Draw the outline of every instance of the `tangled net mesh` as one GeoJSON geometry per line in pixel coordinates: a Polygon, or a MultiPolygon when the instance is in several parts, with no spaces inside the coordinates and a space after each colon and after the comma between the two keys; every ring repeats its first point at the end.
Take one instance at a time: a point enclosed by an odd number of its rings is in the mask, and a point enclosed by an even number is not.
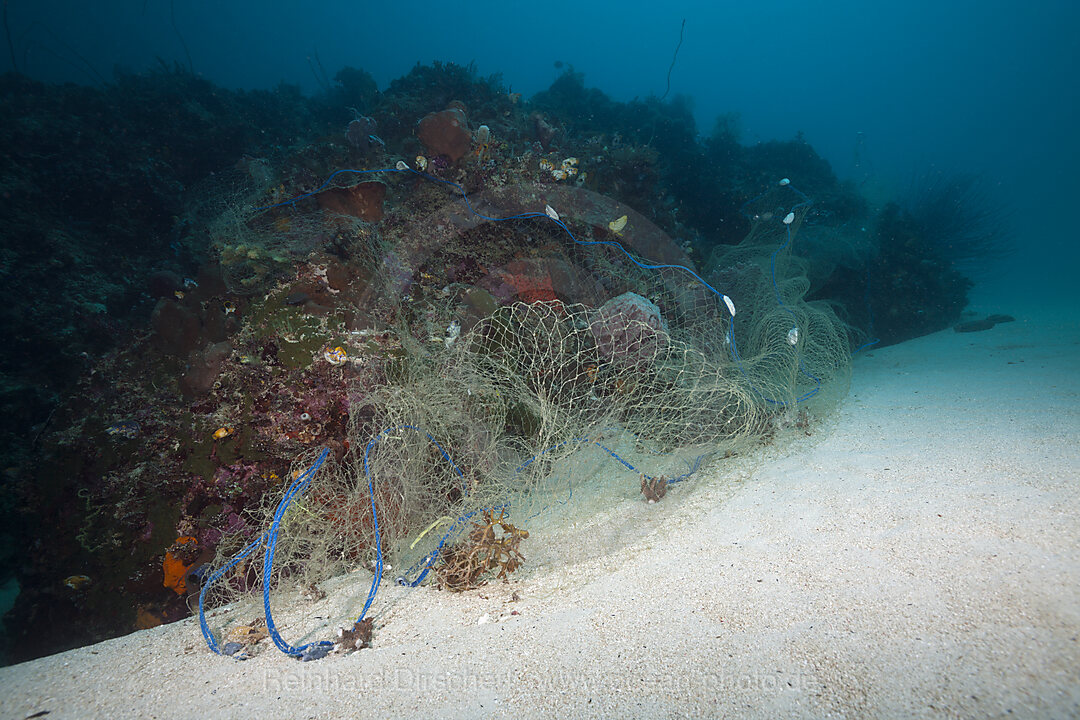
{"type": "MultiPolygon", "coordinates": [[[[376,221],[382,215],[369,208],[368,217],[340,212],[340,202],[312,202],[301,212],[268,210],[268,206],[285,199],[284,190],[269,162],[255,159],[245,159],[229,170],[221,171],[192,189],[185,203],[187,211],[182,225],[199,231],[218,263],[223,280],[231,293],[245,297],[264,292],[277,281],[287,276],[314,251],[329,249],[350,258],[360,267],[374,268],[386,249],[376,221]]],[[[367,206],[385,194],[385,187],[376,181],[359,184],[368,188],[367,206]]],[[[356,192],[358,199],[353,203],[365,208],[364,195],[356,192]]]]}
{"type": "MultiPolygon", "coordinates": [[[[204,630],[211,647],[229,640],[263,605],[323,597],[323,587],[354,571],[374,579],[367,600],[353,592],[343,605],[321,610],[330,624],[362,619],[372,604],[385,561],[400,584],[415,585],[430,579],[452,586],[444,571],[455,549],[486,532],[493,543],[514,541],[502,523],[526,533],[545,517],[544,528],[567,505],[604,502],[605,492],[662,497],[666,487],[687,478],[706,463],[754,447],[794,414],[829,406],[846,392],[851,353],[849,330],[826,303],[807,303],[807,263],[792,251],[803,213],[798,195],[779,187],[748,206],[752,230],[740,245],[716,251],[699,277],[674,267],[651,268],[606,243],[585,245],[564,226],[572,247],[594,276],[605,278],[611,297],[597,305],[551,301],[505,304],[433,352],[415,342],[402,342],[406,357],[384,385],[368,393],[377,418],[354,411],[348,427],[349,451],[341,460],[326,459],[303,490],[286,502],[270,497],[253,520],[257,527],[276,527],[272,565],[262,561],[266,539],[223,541],[201,601],[210,616],[204,630]],[[602,469],[608,484],[589,496],[581,487],[602,469]],[[734,316],[714,287],[738,305],[734,316]],[[255,550],[237,562],[244,543],[255,550]]],[[[296,459],[289,477],[301,479],[317,458],[315,452],[296,459]]],[[[295,228],[327,220],[309,216],[291,220],[295,228]]],[[[293,655],[308,647],[278,646],[293,655]]],[[[528,543],[543,542],[534,530],[528,543]]],[[[400,288],[386,286],[388,298],[400,288]]]]}

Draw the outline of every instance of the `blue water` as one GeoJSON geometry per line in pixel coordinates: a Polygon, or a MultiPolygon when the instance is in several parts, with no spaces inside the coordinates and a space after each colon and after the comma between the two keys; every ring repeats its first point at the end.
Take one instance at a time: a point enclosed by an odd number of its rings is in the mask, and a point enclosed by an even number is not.
{"type": "Polygon", "coordinates": [[[1071,235],[1073,205],[1080,189],[1075,163],[1080,157],[1080,99],[1074,74],[1080,63],[1080,4],[1063,0],[1018,3],[1005,0],[916,0],[902,3],[766,1],[749,3],[555,2],[539,3],[363,3],[336,1],[305,3],[241,0],[225,3],[130,0],[123,2],[11,2],[7,10],[19,64],[28,75],[45,80],[91,83],[118,67],[136,72],[174,61],[227,88],[270,88],[283,81],[314,93],[319,87],[312,65],[320,62],[330,76],[346,64],[369,71],[382,88],[416,64],[438,60],[475,65],[482,76],[501,73],[506,84],[527,97],[547,87],[566,66],[585,74],[586,83],[619,100],[663,94],[682,20],[686,20],[684,40],[670,78],[670,93],[691,96],[700,132],[707,136],[719,114],[737,113],[743,144],[803,134],[840,177],[863,183],[869,194],[894,195],[931,168],[982,174],[1012,218],[1019,253],[1002,266],[984,268],[972,302],[992,301],[1004,291],[1027,301],[1064,301],[1060,293],[1080,255],[1071,235]]]}

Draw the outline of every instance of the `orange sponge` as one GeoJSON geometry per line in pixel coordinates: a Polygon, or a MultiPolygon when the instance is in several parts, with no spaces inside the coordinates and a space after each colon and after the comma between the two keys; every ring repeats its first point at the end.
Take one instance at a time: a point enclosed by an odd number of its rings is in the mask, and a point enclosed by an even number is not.
{"type": "Polygon", "coordinates": [[[173,590],[179,595],[184,595],[186,591],[186,576],[188,571],[194,563],[192,558],[194,547],[187,549],[182,546],[197,543],[196,538],[191,536],[183,536],[178,538],[171,548],[166,552],[163,563],[164,577],[163,586],[173,590]]]}

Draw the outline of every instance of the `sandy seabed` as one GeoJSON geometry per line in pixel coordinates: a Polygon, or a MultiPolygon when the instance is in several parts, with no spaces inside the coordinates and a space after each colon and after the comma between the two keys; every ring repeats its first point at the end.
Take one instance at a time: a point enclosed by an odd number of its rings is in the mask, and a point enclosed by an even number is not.
{"type": "MultiPolygon", "coordinates": [[[[511,583],[455,595],[424,587],[410,591],[386,583],[376,602],[375,648],[301,664],[268,647],[244,663],[209,653],[193,619],[0,670],[0,718],[23,718],[48,710],[47,718],[661,717],[1021,717],[1080,717],[1080,325],[1075,318],[1020,319],[978,334],[944,332],[857,357],[851,391],[836,411],[806,436],[709,469],[652,507],[626,493],[609,508],[571,522],[559,539],[541,545],[536,532],[522,547],[531,566],[511,583]]],[[[359,574],[330,583],[328,599],[274,614],[284,635],[318,639],[319,621],[363,601],[371,578],[359,574]]]]}

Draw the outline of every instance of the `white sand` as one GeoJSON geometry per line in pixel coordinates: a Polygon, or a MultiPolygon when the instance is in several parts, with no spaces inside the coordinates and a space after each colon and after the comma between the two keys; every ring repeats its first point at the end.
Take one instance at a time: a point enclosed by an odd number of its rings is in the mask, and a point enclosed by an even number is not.
{"type": "MultiPolygon", "coordinates": [[[[516,582],[461,595],[390,587],[378,597],[377,648],[306,664],[291,660],[271,648],[243,663],[209,654],[192,620],[0,670],[0,717],[15,718],[50,709],[49,719],[98,717],[193,718],[746,716],[751,717],[1075,717],[1080,715],[1080,335],[1076,320],[1034,324],[1021,320],[980,334],[942,333],[858,358],[851,392],[834,417],[793,443],[764,450],[755,460],[719,464],[653,506],[626,500],[572,530],[571,542],[593,542],[579,563],[558,568],[536,534],[522,547],[534,566],[516,582]]],[[[285,636],[298,643],[305,622],[282,612],[285,636]]],[[[367,594],[360,576],[350,582],[353,597],[367,594]]]]}

